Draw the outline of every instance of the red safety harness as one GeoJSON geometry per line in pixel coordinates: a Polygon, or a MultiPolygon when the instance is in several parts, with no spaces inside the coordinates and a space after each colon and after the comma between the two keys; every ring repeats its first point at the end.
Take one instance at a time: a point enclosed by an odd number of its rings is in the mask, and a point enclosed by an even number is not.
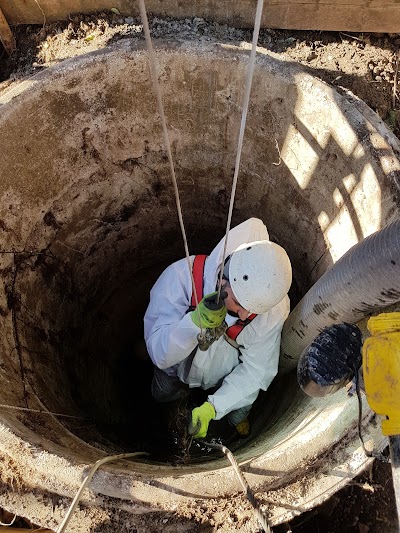
{"type": "MultiPolygon", "coordinates": [[[[197,296],[198,302],[203,298],[204,276],[204,272],[205,262],[208,256],[204,255],[198,255],[194,258],[192,270],[195,288],[197,296]]],[[[247,326],[257,315],[252,313],[247,319],[243,321],[239,319],[231,326],[226,330],[225,334],[229,336],[232,340],[236,341],[236,339],[245,326],[247,326]]],[[[190,311],[196,309],[196,301],[195,296],[193,291],[191,299],[190,311]]]]}

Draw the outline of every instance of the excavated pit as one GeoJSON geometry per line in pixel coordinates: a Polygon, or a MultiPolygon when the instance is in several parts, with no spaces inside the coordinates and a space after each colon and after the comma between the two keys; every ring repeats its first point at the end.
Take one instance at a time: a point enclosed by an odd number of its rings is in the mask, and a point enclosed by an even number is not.
{"type": "MultiPolygon", "coordinates": [[[[170,175],[148,69],[147,55],[141,46],[125,41],[119,47],[65,62],[8,90],[1,96],[0,141],[1,162],[0,223],[2,235],[1,271],[4,287],[0,303],[2,332],[0,403],[54,412],[76,418],[2,409],[4,454],[12,436],[76,465],[95,460],[105,452],[151,450],[156,455],[133,468],[143,476],[171,476],[187,484],[185,475],[226,466],[221,459],[177,470],[168,465],[175,451],[150,395],[151,364],[141,348],[143,316],[151,287],[165,266],[184,255],[170,175]]],[[[370,109],[350,96],[344,97],[292,64],[284,63],[260,48],[257,61],[232,226],[254,215],[264,220],[272,238],[287,250],[295,272],[291,298],[295,304],[325,271],[353,244],[399,217],[399,143],[370,109]]],[[[248,50],[223,44],[158,43],[158,62],[190,253],[208,253],[224,234],[234,165],[248,55],[248,50]]],[[[294,376],[285,376],[258,400],[253,416],[253,433],[249,441],[236,444],[241,461],[261,460],[270,449],[276,456],[303,428],[325,433],[291,467],[286,450],[281,480],[294,478],[301,465],[342,440],[356,422],[357,404],[341,393],[329,399],[310,400],[298,390],[294,376]]],[[[117,474],[134,475],[128,463],[122,468],[109,467],[109,477],[94,484],[97,492],[127,499],[128,492],[112,480],[117,474]]],[[[71,485],[66,488],[43,478],[43,464],[35,482],[44,490],[71,496],[80,476],[71,474],[71,485]]],[[[203,479],[197,492],[218,495],[230,490],[231,478],[227,486],[209,489],[203,479]]],[[[142,500],[153,503],[156,496],[147,494],[142,500]]],[[[277,487],[276,476],[268,474],[277,487]]]]}

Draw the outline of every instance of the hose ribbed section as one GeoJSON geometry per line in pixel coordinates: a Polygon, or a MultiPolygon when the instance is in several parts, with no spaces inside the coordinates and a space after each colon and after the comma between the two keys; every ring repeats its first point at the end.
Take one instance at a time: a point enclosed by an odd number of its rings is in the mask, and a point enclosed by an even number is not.
{"type": "Polygon", "coordinates": [[[378,313],[381,309],[400,301],[400,219],[399,219],[355,245],[328,270],[307,293],[288,317],[282,332],[281,357],[281,372],[286,372],[295,367],[302,352],[323,329],[335,323],[345,322],[356,323],[365,317],[378,313]]]}

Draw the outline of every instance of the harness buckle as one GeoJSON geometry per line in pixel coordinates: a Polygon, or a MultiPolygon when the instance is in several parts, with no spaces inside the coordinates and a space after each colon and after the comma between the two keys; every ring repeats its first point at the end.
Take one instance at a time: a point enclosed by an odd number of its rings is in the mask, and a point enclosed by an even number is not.
{"type": "Polygon", "coordinates": [[[222,336],[224,335],[228,327],[226,322],[224,321],[219,327],[215,328],[207,328],[202,335],[200,332],[197,337],[199,349],[202,351],[208,350],[211,345],[222,336]]]}

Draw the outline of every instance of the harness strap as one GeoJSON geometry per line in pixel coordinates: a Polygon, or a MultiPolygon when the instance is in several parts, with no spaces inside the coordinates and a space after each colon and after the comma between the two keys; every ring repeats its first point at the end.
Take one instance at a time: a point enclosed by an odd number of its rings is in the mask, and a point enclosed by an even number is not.
{"type": "MultiPolygon", "coordinates": [[[[204,286],[204,270],[207,257],[206,255],[196,255],[193,262],[192,271],[197,298],[199,302],[203,298],[204,286]]],[[[238,336],[245,326],[247,326],[257,315],[252,313],[245,321],[239,320],[225,331],[225,335],[236,342],[238,336]]],[[[191,303],[188,311],[193,311],[196,307],[196,302],[194,294],[192,292],[191,303]]]]}
{"type": "MultiPolygon", "coordinates": [[[[203,293],[204,289],[203,285],[204,273],[205,262],[208,255],[196,255],[194,259],[192,269],[195,289],[197,296],[198,303],[203,297],[203,293]]],[[[192,293],[191,302],[189,310],[192,311],[196,308],[196,301],[194,291],[192,293]]]]}
{"type": "Polygon", "coordinates": [[[246,326],[258,315],[254,314],[251,314],[247,319],[243,321],[239,319],[238,321],[227,329],[226,333],[231,339],[236,341],[237,336],[238,336],[245,326],[246,326]]]}

